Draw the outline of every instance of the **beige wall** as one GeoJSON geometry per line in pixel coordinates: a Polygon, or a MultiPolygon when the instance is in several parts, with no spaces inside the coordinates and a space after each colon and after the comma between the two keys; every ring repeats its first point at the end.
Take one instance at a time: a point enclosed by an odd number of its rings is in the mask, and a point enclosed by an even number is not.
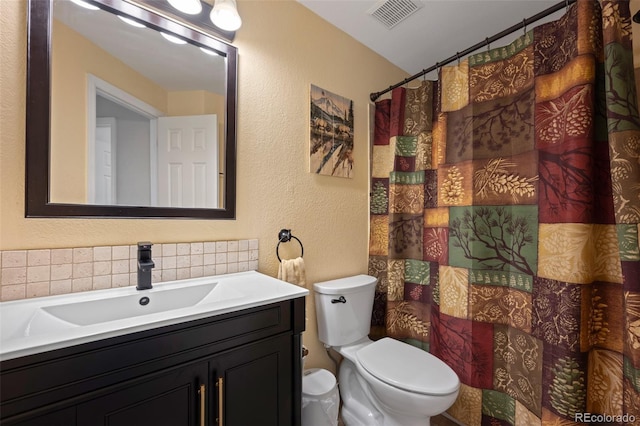
{"type": "MultiPolygon", "coordinates": [[[[0,5],[0,47],[2,62],[0,79],[0,250],[130,244],[140,240],[156,242],[246,239],[259,238],[259,271],[276,276],[278,264],[275,253],[278,230],[288,227],[304,243],[308,282],[367,272],[368,208],[368,95],[404,78],[406,74],[340,31],[326,23],[295,1],[238,1],[243,23],[234,43],[239,50],[238,123],[238,165],[237,218],[233,221],[98,219],[24,219],[24,175],[26,2],[22,0],[1,0],[0,5]],[[309,87],[311,83],[353,100],[355,121],[354,179],[319,176],[308,172],[308,119],[309,87]]],[[[303,339],[311,351],[306,366],[331,366],[316,336],[315,315],[311,296],[307,301],[307,331],[303,339]]],[[[296,255],[297,247],[292,243],[281,246],[281,256],[296,255]]]]}

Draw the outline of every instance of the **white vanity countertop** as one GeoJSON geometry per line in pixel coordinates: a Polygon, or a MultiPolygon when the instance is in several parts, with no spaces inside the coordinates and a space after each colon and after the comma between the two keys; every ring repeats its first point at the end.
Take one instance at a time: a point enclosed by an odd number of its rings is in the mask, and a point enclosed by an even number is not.
{"type": "Polygon", "coordinates": [[[181,280],[155,284],[151,290],[138,290],[133,286],[4,302],[0,302],[0,360],[6,360],[70,346],[241,310],[305,296],[309,293],[307,289],[276,279],[255,271],[181,280]],[[146,305],[139,302],[143,297],[150,299],[146,305]]]}

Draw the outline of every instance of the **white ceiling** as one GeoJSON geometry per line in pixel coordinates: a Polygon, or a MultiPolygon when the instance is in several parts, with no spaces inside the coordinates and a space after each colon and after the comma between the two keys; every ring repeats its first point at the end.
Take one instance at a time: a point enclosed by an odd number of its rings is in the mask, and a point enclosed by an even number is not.
{"type": "MultiPolygon", "coordinates": [[[[492,36],[560,2],[560,0],[413,0],[422,3],[423,7],[390,30],[366,12],[377,4],[379,0],[297,0],[316,14],[353,37],[397,66],[412,75],[443,61],[492,36]]],[[[564,9],[532,25],[532,27],[558,18],[564,13],[564,9]]],[[[519,31],[510,37],[506,37],[491,47],[507,44],[523,33],[519,31]]],[[[435,72],[426,76],[435,79],[435,72]]]]}
{"type": "Polygon", "coordinates": [[[220,94],[226,94],[226,70],[225,59],[217,55],[208,55],[192,44],[177,45],[166,40],[156,31],[148,28],[136,28],[119,20],[114,14],[103,10],[94,11],[82,8],[67,0],[55,0],[54,5],[54,17],[121,61],[167,90],[173,91],[204,90],[220,94]]]}

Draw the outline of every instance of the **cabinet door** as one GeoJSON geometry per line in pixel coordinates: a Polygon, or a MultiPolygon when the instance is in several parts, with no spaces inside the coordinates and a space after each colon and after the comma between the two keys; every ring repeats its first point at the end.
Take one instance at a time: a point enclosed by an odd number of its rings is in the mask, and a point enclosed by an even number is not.
{"type": "Polygon", "coordinates": [[[202,419],[205,413],[201,404],[201,397],[206,406],[205,395],[201,395],[201,390],[207,382],[208,362],[203,362],[166,370],[123,383],[107,394],[77,406],[77,426],[107,425],[112,426],[193,426],[207,423],[206,419],[202,419]]]}
{"type": "Polygon", "coordinates": [[[74,426],[76,420],[75,407],[71,407],[69,408],[37,416],[32,417],[27,420],[19,421],[3,421],[1,425],[8,426],[74,426]]]}
{"type": "Polygon", "coordinates": [[[216,418],[212,419],[212,424],[220,424],[224,426],[287,426],[293,423],[293,413],[292,346],[291,335],[285,335],[245,346],[218,356],[212,364],[215,369],[213,376],[217,387],[216,418]]]}

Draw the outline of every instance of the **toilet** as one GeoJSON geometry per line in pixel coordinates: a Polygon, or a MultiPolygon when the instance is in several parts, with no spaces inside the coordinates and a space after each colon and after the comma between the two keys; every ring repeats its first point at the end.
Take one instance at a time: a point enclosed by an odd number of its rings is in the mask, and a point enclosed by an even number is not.
{"type": "Polygon", "coordinates": [[[459,392],[460,382],[455,372],[441,360],[425,351],[391,338],[384,338],[374,342],[368,338],[375,289],[378,278],[366,275],[358,275],[314,284],[315,300],[319,340],[342,355],[343,359],[339,369],[339,388],[342,401],[341,417],[346,426],[422,426],[429,425],[429,418],[447,410],[455,401],[459,392]]]}

